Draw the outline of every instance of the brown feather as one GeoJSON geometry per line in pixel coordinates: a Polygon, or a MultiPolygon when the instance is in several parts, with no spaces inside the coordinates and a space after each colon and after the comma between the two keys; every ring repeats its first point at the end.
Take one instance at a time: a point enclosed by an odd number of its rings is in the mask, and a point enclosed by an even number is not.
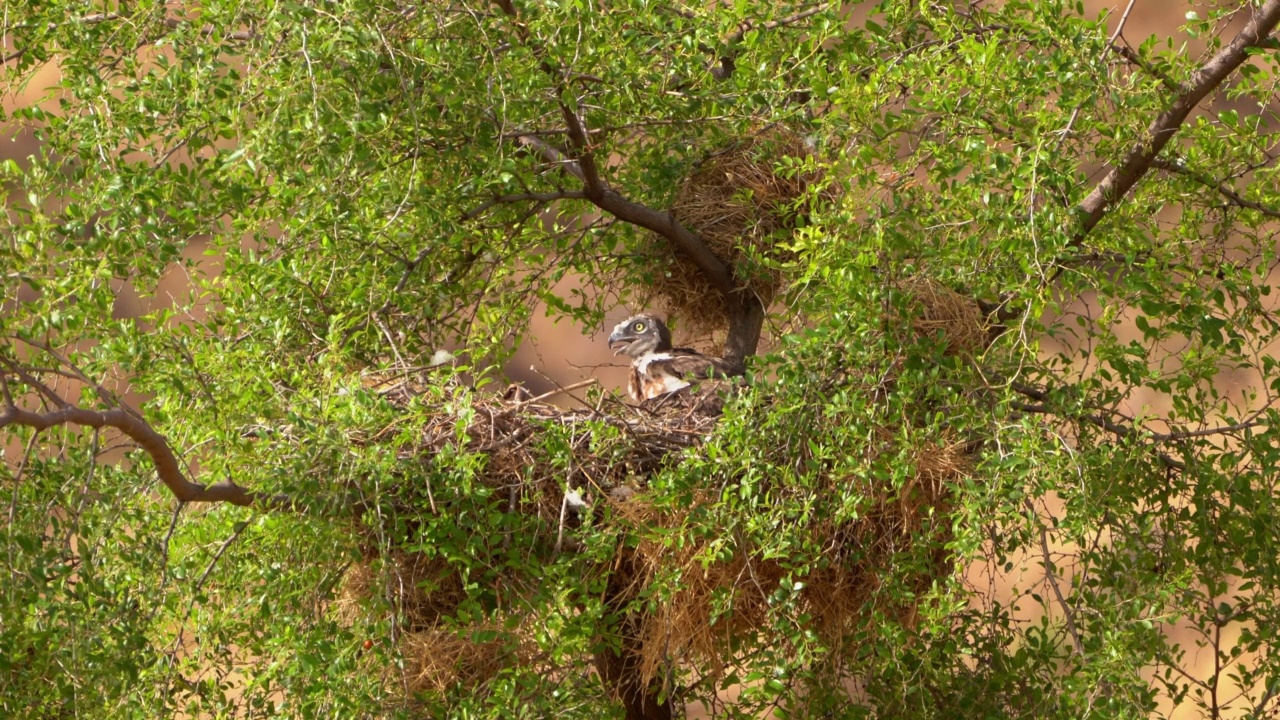
{"type": "Polygon", "coordinates": [[[648,396],[645,389],[645,379],[641,374],[636,366],[633,363],[628,379],[627,390],[629,395],[634,401],[639,402],[645,400],[648,396]]]}
{"type": "Polygon", "coordinates": [[[662,396],[701,380],[716,378],[725,378],[740,374],[720,358],[711,357],[687,348],[674,348],[664,352],[647,354],[634,361],[628,383],[628,392],[634,401],[640,402],[662,396]]]}
{"type": "Polygon", "coordinates": [[[614,327],[609,337],[609,348],[633,358],[627,385],[628,395],[639,403],[673,393],[700,381],[715,378],[726,378],[742,374],[741,370],[718,358],[710,357],[692,349],[672,347],[670,333],[665,324],[659,318],[642,314],[623,320],[614,327]]]}
{"type": "Polygon", "coordinates": [[[668,359],[657,359],[650,361],[648,368],[650,375],[666,374],[688,382],[702,379],[720,377],[729,377],[734,374],[722,359],[708,356],[687,348],[675,348],[668,352],[672,356],[668,359]]]}

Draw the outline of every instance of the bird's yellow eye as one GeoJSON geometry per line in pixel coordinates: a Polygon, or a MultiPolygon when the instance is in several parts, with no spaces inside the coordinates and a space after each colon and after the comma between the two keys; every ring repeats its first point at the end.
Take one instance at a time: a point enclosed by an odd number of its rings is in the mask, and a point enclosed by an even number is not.
{"type": "Polygon", "coordinates": [[[633,332],[644,332],[646,328],[645,323],[641,322],[635,322],[632,327],[633,332]]]}

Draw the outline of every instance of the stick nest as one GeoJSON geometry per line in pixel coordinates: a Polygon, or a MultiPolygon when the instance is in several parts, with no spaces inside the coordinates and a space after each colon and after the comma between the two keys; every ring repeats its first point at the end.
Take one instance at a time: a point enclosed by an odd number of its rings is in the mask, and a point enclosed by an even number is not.
{"type": "MultiPolygon", "coordinates": [[[[792,232],[807,219],[813,197],[809,188],[822,183],[823,173],[809,168],[812,152],[799,134],[778,125],[740,138],[708,155],[681,183],[670,211],[676,219],[700,237],[714,254],[729,265],[743,291],[756,294],[766,308],[786,285],[785,264],[794,258],[791,242],[792,232]]],[[[639,262],[643,267],[656,268],[644,305],[658,305],[683,321],[685,330],[700,335],[727,326],[729,314],[728,300],[711,285],[696,266],[663,239],[655,236],[646,244],[639,262]]]]}
{"type": "MultiPolygon", "coordinates": [[[[647,495],[648,477],[697,449],[714,428],[717,417],[688,404],[671,404],[656,409],[636,408],[603,398],[595,408],[566,410],[539,402],[513,400],[520,395],[484,396],[458,389],[426,389],[403,382],[379,389],[395,403],[439,403],[412,453],[422,458],[455,457],[460,450],[487,458],[474,479],[527,521],[522,532],[538,535],[529,552],[547,557],[580,551],[574,534],[586,513],[592,515],[593,531],[611,530],[616,543],[612,560],[583,570],[606,579],[617,604],[649,602],[650,610],[622,629],[626,646],[639,648],[628,662],[647,680],[665,675],[672,662],[717,679],[736,663],[732,639],[768,636],[771,599],[790,573],[777,558],[765,558],[748,543],[736,543],[728,554],[711,547],[716,538],[667,545],[699,508],[718,501],[722,489],[699,490],[692,505],[676,508],[655,505],[647,495]],[[566,509],[566,489],[587,502],[580,515],[566,509]]],[[[910,622],[917,608],[912,602],[885,599],[877,589],[903,552],[932,552],[929,571],[911,582],[917,597],[953,570],[938,535],[950,532],[947,522],[934,523],[949,505],[948,483],[967,472],[969,457],[959,445],[943,443],[913,450],[914,476],[901,488],[878,487],[871,478],[826,477],[827,490],[857,486],[868,503],[854,519],[812,521],[806,532],[824,548],[822,562],[804,578],[799,598],[817,631],[839,648],[864,631],[873,612],[910,622]]],[[[528,618],[492,618],[459,627],[455,613],[466,594],[458,570],[439,557],[401,550],[379,551],[374,539],[391,527],[414,529],[411,521],[369,529],[369,554],[347,572],[337,605],[340,618],[354,623],[372,596],[389,601],[400,621],[399,647],[407,663],[404,680],[412,691],[443,692],[453,687],[480,688],[504,667],[536,668],[542,663],[528,618]]],[[[406,498],[436,514],[452,512],[452,495],[420,476],[405,484],[406,498]]],[[[517,608],[542,578],[503,577],[495,583],[499,607],[517,608]]],[[[885,428],[872,454],[891,451],[893,434],[885,428]]]]}

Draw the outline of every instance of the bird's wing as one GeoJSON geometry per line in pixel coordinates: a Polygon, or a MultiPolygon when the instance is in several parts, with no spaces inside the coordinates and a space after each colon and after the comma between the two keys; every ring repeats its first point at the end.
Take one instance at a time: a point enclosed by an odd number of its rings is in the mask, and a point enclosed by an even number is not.
{"type": "Polygon", "coordinates": [[[653,359],[649,364],[649,373],[656,375],[664,374],[689,382],[704,379],[729,377],[736,374],[725,361],[719,358],[711,357],[687,348],[674,348],[663,357],[653,359]]]}

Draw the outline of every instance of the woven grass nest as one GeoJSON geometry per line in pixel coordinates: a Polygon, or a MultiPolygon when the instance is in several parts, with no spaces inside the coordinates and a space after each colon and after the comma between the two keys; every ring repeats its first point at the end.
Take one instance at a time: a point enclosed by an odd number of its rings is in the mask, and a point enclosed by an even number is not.
{"type": "Polygon", "coordinates": [[[917,333],[923,336],[939,338],[944,344],[946,353],[950,355],[972,355],[980,352],[988,346],[991,340],[989,324],[973,299],[962,295],[936,280],[923,275],[914,275],[897,281],[897,288],[909,298],[911,303],[912,326],[917,333]]]}
{"type": "MultiPolygon", "coordinates": [[[[676,551],[657,540],[662,529],[677,529],[700,504],[717,502],[721,488],[706,488],[688,508],[657,507],[646,495],[648,477],[698,448],[715,426],[716,416],[682,404],[653,409],[629,407],[610,397],[595,397],[593,407],[568,410],[515,394],[485,395],[460,389],[431,391],[404,381],[376,388],[396,404],[439,404],[412,453],[424,458],[465,451],[487,456],[479,480],[539,529],[532,554],[578,553],[573,512],[566,513],[566,486],[583,495],[596,530],[602,525],[640,542],[617,542],[612,561],[591,569],[630,597],[639,597],[656,577],[679,573],[680,587],[630,631],[642,649],[635,661],[646,679],[663,676],[671,662],[683,663],[719,677],[735,662],[728,638],[741,633],[767,633],[769,600],[786,574],[780,563],[739,547],[731,557],[707,564],[707,543],[691,543],[676,551]],[[552,458],[539,439],[551,432],[568,439],[571,458],[552,458]],[[732,614],[719,613],[725,597],[731,597],[732,614]]],[[[377,535],[398,524],[390,522],[375,532],[366,525],[370,545],[364,561],[353,565],[344,579],[337,604],[339,615],[354,623],[371,597],[380,596],[398,610],[401,626],[397,645],[406,662],[403,677],[388,681],[390,686],[426,691],[481,687],[505,667],[549,667],[523,617],[492,617],[477,625],[459,625],[453,614],[465,596],[459,575],[443,560],[414,552],[378,550],[377,535]]],[[[898,553],[945,545],[920,539],[942,531],[930,523],[949,504],[948,484],[967,472],[970,459],[960,444],[937,443],[913,449],[915,476],[900,490],[877,488],[870,479],[826,477],[831,488],[863,484],[869,510],[848,522],[817,524],[809,529],[830,562],[807,577],[800,597],[819,632],[835,644],[847,642],[875,611],[910,622],[917,608],[876,599],[879,577],[888,571],[898,553]]],[[[418,477],[404,484],[419,508],[429,505],[433,513],[451,513],[449,494],[418,477]]],[[[500,607],[521,608],[518,598],[542,579],[511,576],[497,581],[500,607]]],[[[920,593],[953,570],[942,550],[930,555],[933,572],[919,579],[920,593]]],[[[892,433],[885,428],[881,436],[884,452],[892,452],[892,433]]]]}
{"type": "MultiPolygon", "coordinates": [[[[790,235],[809,213],[809,189],[823,181],[822,172],[796,168],[813,155],[801,135],[778,125],[741,137],[713,152],[683,179],[670,209],[675,219],[698,235],[716,256],[728,264],[745,291],[755,294],[766,308],[785,286],[786,277],[780,266],[792,258],[790,235]]],[[[692,263],[659,238],[646,244],[642,266],[656,268],[644,304],[662,308],[680,319],[685,331],[701,335],[726,326],[729,316],[726,301],[692,263]]]]}

